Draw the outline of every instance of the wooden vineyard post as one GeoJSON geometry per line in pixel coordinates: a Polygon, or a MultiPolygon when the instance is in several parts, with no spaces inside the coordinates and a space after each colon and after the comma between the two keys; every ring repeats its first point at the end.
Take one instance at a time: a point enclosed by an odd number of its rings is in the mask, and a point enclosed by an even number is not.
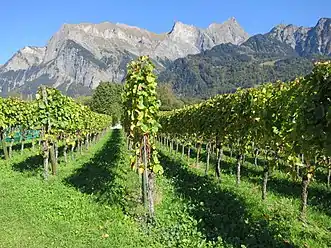
{"type": "MultiPolygon", "coordinates": [[[[44,167],[44,179],[47,180],[48,178],[49,164],[48,166],[49,158],[49,150],[48,137],[47,137],[50,131],[50,120],[48,115],[46,126],[45,124],[45,126],[43,132],[43,139],[42,143],[43,157],[44,163],[43,161],[44,167]]],[[[46,87],[44,86],[42,86],[42,98],[45,105],[46,107],[48,104],[46,87]]],[[[46,113],[47,115],[49,114],[47,113],[46,113]]]]}
{"type": "MultiPolygon", "coordinates": [[[[131,168],[137,168],[142,180],[142,184],[141,188],[144,205],[149,214],[150,219],[154,219],[154,193],[155,175],[164,172],[158,158],[158,154],[156,149],[157,137],[159,126],[157,119],[160,103],[157,99],[156,86],[157,86],[155,73],[153,73],[154,67],[148,56],[142,56],[128,64],[128,71],[124,88],[125,89],[122,95],[122,100],[124,108],[123,126],[128,138],[129,146],[133,149],[130,149],[131,154],[130,158],[131,168]]],[[[163,137],[165,148],[172,152],[173,148],[173,140],[163,137]]]]}
{"type": "Polygon", "coordinates": [[[207,143],[207,148],[206,146],[207,150],[207,157],[206,162],[205,175],[208,175],[209,167],[210,159],[211,147],[211,143],[209,143],[211,142],[207,143]]]}
{"type": "Polygon", "coordinates": [[[6,142],[6,139],[3,128],[1,128],[1,140],[4,153],[5,160],[8,160],[9,158],[8,150],[6,142]]]}

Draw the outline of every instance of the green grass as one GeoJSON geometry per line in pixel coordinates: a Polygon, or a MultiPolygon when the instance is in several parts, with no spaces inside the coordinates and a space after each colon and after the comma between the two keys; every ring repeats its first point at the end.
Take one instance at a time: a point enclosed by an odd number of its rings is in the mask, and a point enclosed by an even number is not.
{"type": "Polygon", "coordinates": [[[266,61],[262,63],[260,63],[260,66],[274,66],[277,61],[280,61],[278,60],[273,60],[271,61],[266,61]]]}
{"type": "Polygon", "coordinates": [[[107,198],[105,194],[109,193],[114,181],[108,170],[109,166],[115,164],[124,166],[126,155],[121,152],[120,147],[123,141],[118,132],[114,131],[111,135],[107,135],[96,145],[83,155],[76,155],[75,160],[66,165],[60,164],[59,174],[55,177],[51,177],[47,183],[41,179],[39,166],[33,164],[39,159],[35,152],[27,149],[22,157],[19,152],[15,152],[14,159],[10,162],[0,161],[0,247],[10,248],[15,247],[81,247],[161,247],[156,245],[150,239],[140,232],[139,227],[135,221],[123,214],[122,210],[118,205],[102,201],[103,197],[107,198]],[[94,174],[85,174],[92,181],[77,180],[82,174],[82,170],[95,167],[89,171],[102,170],[94,174]],[[97,175],[103,175],[98,178],[91,178],[97,175]]]}
{"type": "MultiPolygon", "coordinates": [[[[300,184],[290,180],[284,173],[278,172],[273,173],[268,186],[268,194],[266,202],[261,201],[261,187],[262,169],[247,162],[242,169],[242,183],[237,187],[235,177],[235,161],[226,156],[223,162],[222,182],[218,183],[210,170],[208,177],[204,175],[204,165],[202,161],[198,169],[193,166],[194,160],[190,158],[190,166],[188,166],[186,158],[182,160],[179,153],[175,155],[163,147],[160,150],[162,164],[165,168],[165,180],[173,193],[168,194],[164,205],[171,203],[179,213],[175,213],[180,219],[184,214],[184,220],[191,217],[192,222],[199,223],[194,225],[200,236],[201,247],[206,247],[206,241],[214,241],[213,247],[231,246],[236,247],[330,247],[331,241],[331,213],[330,208],[331,192],[319,182],[313,182],[310,188],[310,196],[308,215],[306,224],[298,220],[300,200],[300,184]],[[221,237],[224,242],[214,242],[221,237]]],[[[166,217],[166,210],[161,210],[166,217]]],[[[194,247],[182,245],[177,247],[194,247]]],[[[196,240],[196,235],[193,236],[192,240],[196,240]]]]}
{"type": "MultiPolygon", "coordinates": [[[[57,176],[51,176],[46,183],[42,178],[42,160],[36,150],[26,149],[22,156],[19,151],[14,151],[14,158],[9,162],[0,160],[0,247],[142,247],[177,247],[182,248],[201,247],[303,247],[318,248],[331,247],[331,193],[319,179],[310,186],[308,215],[306,224],[298,220],[300,200],[300,182],[293,182],[284,172],[274,172],[269,182],[267,200],[262,202],[260,189],[262,168],[246,162],[242,169],[242,183],[238,187],[235,182],[235,161],[225,156],[222,166],[222,182],[218,183],[211,172],[205,177],[203,158],[198,169],[193,166],[194,160],[181,159],[179,154],[170,153],[165,147],[160,147],[160,158],[165,170],[164,175],[157,177],[156,214],[155,222],[146,224],[140,194],[140,180],[136,173],[129,169],[129,162],[122,131],[114,130],[103,138],[82,155],[75,154],[75,158],[66,165],[61,161],[57,176]]],[[[192,150],[192,159],[195,154],[192,150]]]]}

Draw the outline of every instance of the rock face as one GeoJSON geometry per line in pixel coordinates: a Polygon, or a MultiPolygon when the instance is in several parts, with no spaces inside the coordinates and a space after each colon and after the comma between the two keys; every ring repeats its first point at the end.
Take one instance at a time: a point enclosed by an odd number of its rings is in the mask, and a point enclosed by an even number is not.
{"type": "Polygon", "coordinates": [[[169,33],[156,34],[144,29],[123,24],[106,22],[98,24],[83,23],[79,24],[64,24],[51,38],[45,47],[26,47],[17,52],[6,64],[0,66],[0,95],[6,95],[11,91],[18,91],[26,94],[34,92],[40,84],[47,84],[58,88],[69,95],[87,94],[102,81],[122,82],[126,72],[126,63],[140,55],[149,55],[156,65],[158,73],[171,66],[176,60],[187,56],[207,52],[218,45],[229,43],[246,47],[244,53],[248,49],[254,51],[259,56],[266,54],[270,56],[279,55],[287,57],[295,54],[304,57],[312,55],[322,55],[331,56],[331,18],[321,18],[315,26],[310,28],[291,25],[278,25],[265,34],[251,37],[246,33],[233,17],[221,24],[212,23],[205,29],[200,28],[180,22],[175,22],[169,33]]]}
{"type": "Polygon", "coordinates": [[[212,39],[212,40],[215,44],[216,45],[226,43],[230,43],[238,45],[242,43],[248,39],[247,34],[240,26],[234,17],[233,17],[228,20],[222,24],[212,23],[207,29],[207,33],[212,39]]]}
{"type": "Polygon", "coordinates": [[[184,57],[190,54],[196,54],[220,44],[227,43],[240,44],[248,39],[249,35],[243,30],[235,19],[231,18],[222,24],[212,24],[206,29],[202,29],[176,21],[170,33],[156,34],[140,28],[123,24],[116,24],[107,22],[98,24],[83,23],[79,24],[64,24],[57,33],[53,35],[45,47],[26,47],[17,52],[6,64],[0,67],[0,86],[1,94],[5,95],[13,89],[27,94],[35,91],[40,84],[47,84],[56,87],[70,95],[79,94],[85,94],[96,87],[102,81],[121,82],[125,76],[127,63],[132,59],[141,55],[149,55],[153,60],[159,71],[163,70],[168,63],[178,58],[184,57]]]}
{"type": "Polygon", "coordinates": [[[33,66],[38,65],[41,63],[44,57],[45,53],[45,48],[33,47],[24,47],[24,48],[18,51],[6,64],[3,69],[5,71],[11,71],[25,70],[33,66]]]}
{"type": "Polygon", "coordinates": [[[169,65],[158,76],[160,82],[169,83],[172,85],[174,91],[177,95],[191,97],[207,98],[219,94],[233,92],[239,87],[245,88],[252,87],[267,82],[273,82],[277,80],[285,81],[291,80],[297,76],[301,76],[305,75],[311,71],[313,67],[313,61],[317,59],[331,59],[331,19],[323,18],[318,21],[316,26],[312,28],[299,27],[292,25],[279,25],[275,27],[268,33],[255,35],[243,42],[236,40],[237,45],[233,44],[221,44],[214,47],[201,53],[177,59],[169,65]]]}
{"type": "Polygon", "coordinates": [[[302,56],[314,54],[324,55],[329,56],[331,55],[331,18],[321,18],[315,27],[310,28],[294,26],[295,25],[279,25],[273,28],[270,32],[266,34],[268,37],[272,37],[277,39],[290,45],[294,49],[302,56]]]}
{"type": "Polygon", "coordinates": [[[307,39],[305,40],[304,53],[308,54],[311,53],[315,53],[327,55],[331,56],[331,18],[322,18],[315,27],[310,30],[309,30],[307,39]]]}

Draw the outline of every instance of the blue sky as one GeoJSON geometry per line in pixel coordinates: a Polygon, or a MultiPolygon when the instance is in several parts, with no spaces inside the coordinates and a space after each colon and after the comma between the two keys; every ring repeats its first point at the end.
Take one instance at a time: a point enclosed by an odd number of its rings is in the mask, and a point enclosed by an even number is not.
{"type": "Polygon", "coordinates": [[[320,17],[331,17],[331,0],[225,0],[178,0],[154,1],[146,0],[142,1],[114,0],[58,0],[54,1],[38,0],[0,0],[0,7],[0,64],[5,62],[19,49],[27,45],[44,46],[48,40],[60,27],[64,23],[72,23],[89,22],[96,23],[106,21],[124,23],[141,27],[157,33],[169,31],[175,20],[205,28],[212,22],[222,22],[233,16],[249,34],[263,33],[268,31],[274,26],[280,23],[308,26],[314,26],[320,17]]]}

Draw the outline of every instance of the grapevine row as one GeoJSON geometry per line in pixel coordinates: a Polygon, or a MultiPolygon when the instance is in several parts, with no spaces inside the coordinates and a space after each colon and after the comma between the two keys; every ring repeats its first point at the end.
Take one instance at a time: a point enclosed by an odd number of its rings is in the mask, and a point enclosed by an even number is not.
{"type": "Polygon", "coordinates": [[[301,170],[302,190],[302,200],[301,213],[304,218],[307,204],[308,185],[313,176],[317,166],[328,166],[330,174],[331,138],[331,62],[316,63],[312,73],[304,77],[298,78],[291,82],[278,82],[274,84],[269,83],[256,88],[246,89],[238,89],[236,93],[219,95],[204,102],[169,112],[160,115],[161,135],[167,139],[190,146],[193,141],[197,143],[198,157],[203,143],[206,144],[209,164],[209,152],[214,145],[217,149],[217,163],[215,167],[217,176],[221,178],[221,162],[224,146],[230,147],[237,155],[237,183],[240,184],[240,170],[245,154],[252,152],[256,155],[263,152],[267,162],[265,162],[262,198],[265,199],[268,176],[270,168],[278,166],[281,157],[293,171],[301,170]]]}
{"type": "Polygon", "coordinates": [[[65,162],[68,146],[71,146],[72,152],[76,146],[82,149],[82,143],[88,144],[102,133],[111,123],[111,117],[106,115],[100,114],[93,112],[86,106],[76,103],[72,98],[65,96],[57,89],[41,86],[36,93],[36,99],[32,101],[25,101],[15,98],[0,98],[0,132],[4,153],[6,159],[10,158],[12,142],[7,150],[6,137],[12,138],[14,131],[20,131],[22,139],[22,145],[28,130],[38,130],[40,134],[40,141],[42,144],[42,154],[44,158],[44,177],[48,178],[48,163],[49,155],[51,158],[53,175],[56,173],[57,159],[57,152],[58,144],[61,140],[64,144],[64,150],[65,162]]]}
{"type": "Polygon", "coordinates": [[[156,77],[153,72],[154,66],[148,56],[141,56],[136,60],[129,63],[127,67],[128,71],[126,78],[123,95],[122,94],[124,111],[123,120],[123,125],[128,138],[129,148],[131,152],[131,167],[136,170],[142,177],[142,198],[145,206],[149,211],[149,217],[153,218],[154,214],[154,178],[157,173],[162,173],[162,168],[159,162],[155,144],[155,140],[157,132],[160,126],[157,121],[157,117],[160,103],[157,99],[156,86],[157,86],[156,77]]]}

